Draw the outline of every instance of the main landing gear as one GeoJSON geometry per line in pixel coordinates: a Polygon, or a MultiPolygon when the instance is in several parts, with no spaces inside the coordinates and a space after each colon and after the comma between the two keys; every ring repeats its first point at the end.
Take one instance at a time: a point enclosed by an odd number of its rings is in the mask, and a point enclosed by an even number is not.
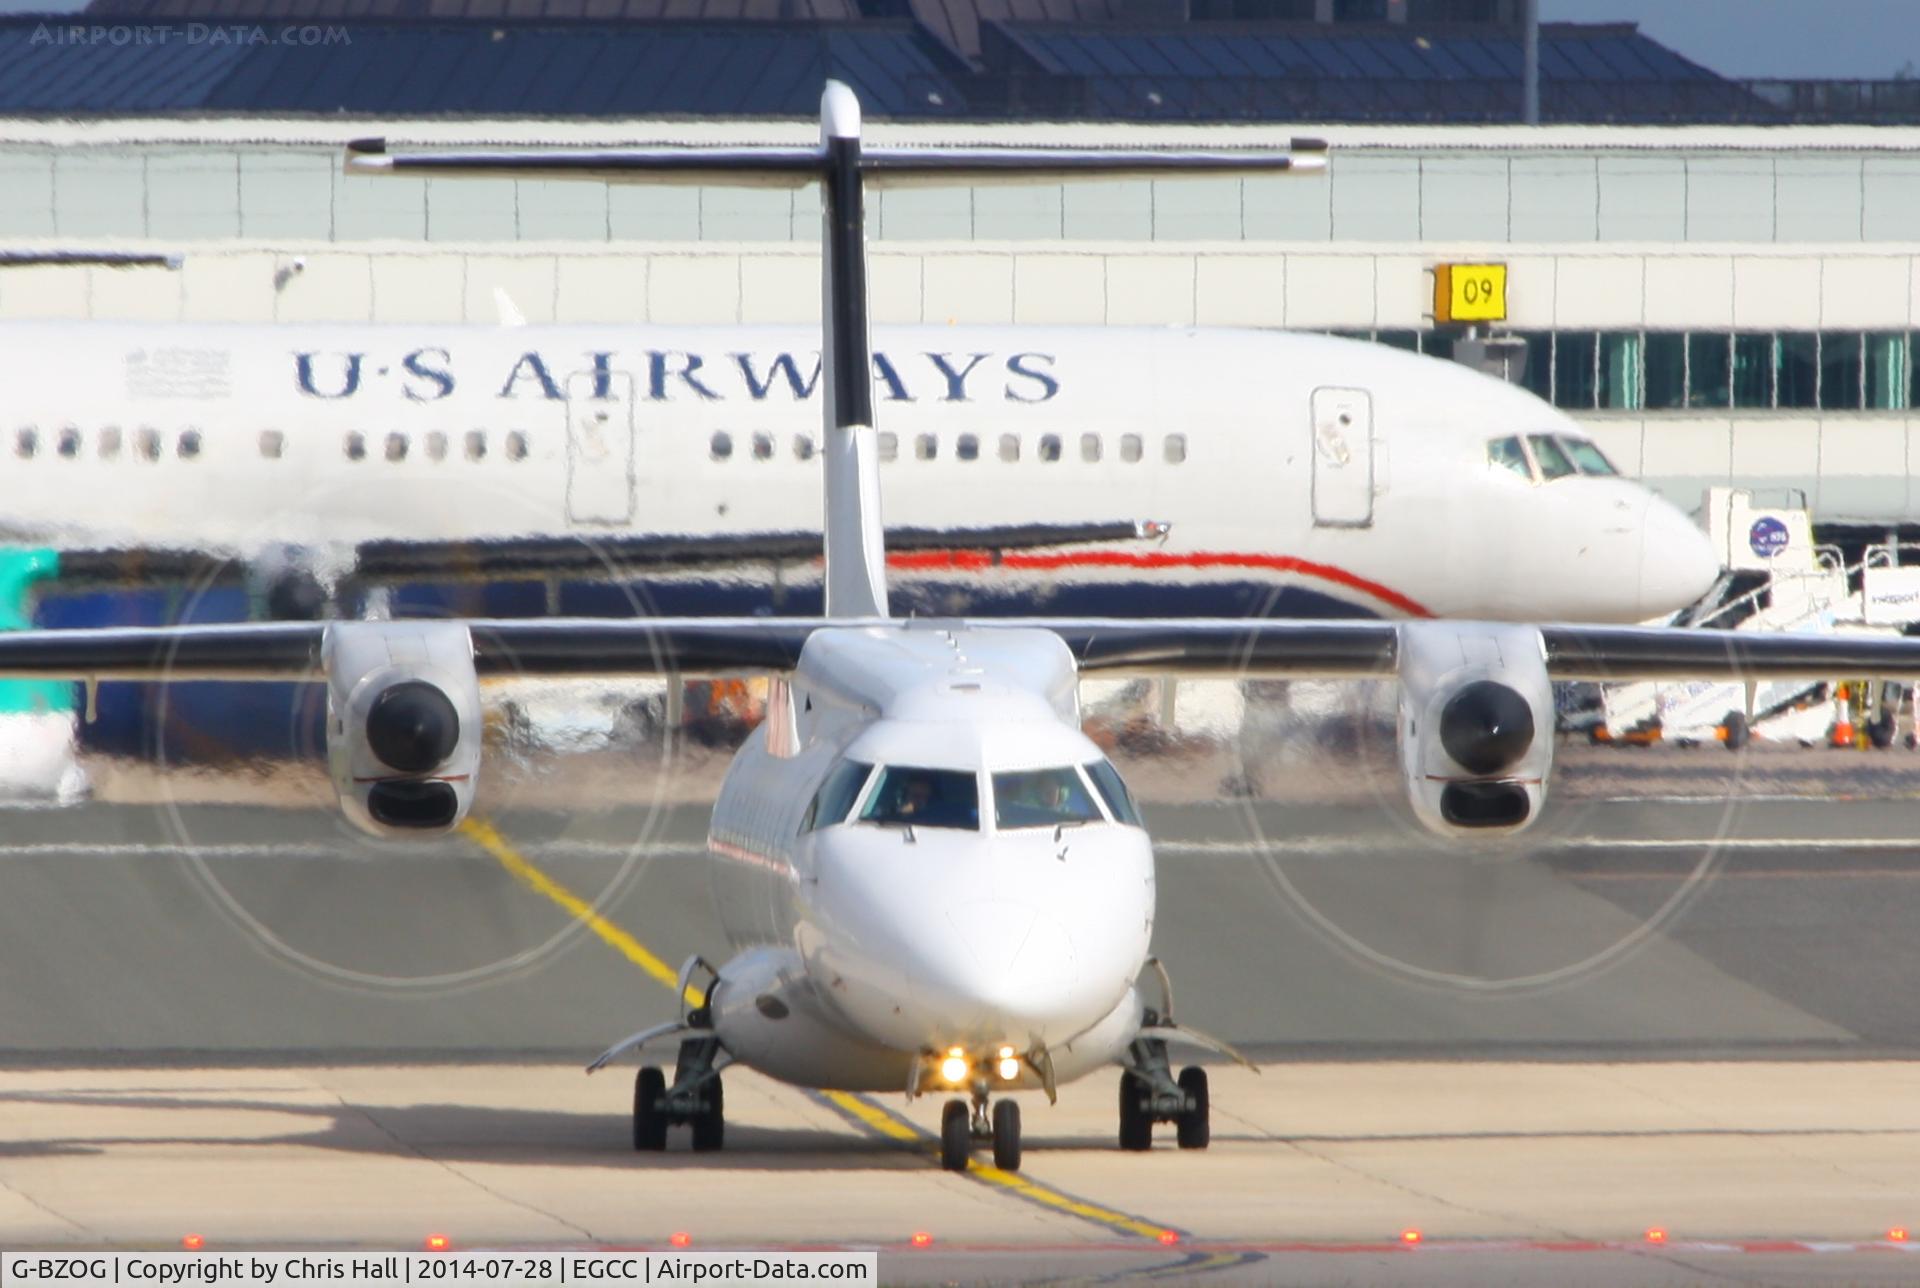
{"type": "Polygon", "coordinates": [[[963,1172],[967,1169],[975,1140],[990,1140],[994,1167],[1006,1171],[1019,1170],[1022,1155],[1020,1110],[1017,1102],[1006,1098],[993,1105],[991,1115],[987,1112],[987,1095],[983,1084],[974,1088],[971,1111],[967,1101],[956,1098],[948,1101],[943,1108],[941,1123],[941,1162],[945,1170],[963,1172]]]}
{"type": "Polygon", "coordinates": [[[697,970],[705,970],[711,976],[700,1006],[683,1014],[679,1027],[694,1034],[681,1042],[671,1086],[657,1066],[643,1066],[636,1074],[633,1111],[633,1145],[637,1151],[664,1151],[669,1127],[681,1123],[690,1126],[692,1148],[699,1153],[719,1150],[724,1144],[724,1089],[720,1073],[724,1065],[719,1039],[712,1034],[712,997],[720,977],[703,959],[695,956],[682,966],[678,992],[686,997],[689,980],[697,970]]]}
{"type": "Polygon", "coordinates": [[[1151,1149],[1153,1128],[1157,1122],[1174,1122],[1180,1149],[1205,1149],[1210,1142],[1210,1101],[1207,1072],[1199,1066],[1185,1067],[1175,1079],[1168,1061],[1165,1040],[1140,1038],[1129,1047],[1129,1063],[1119,1082],[1119,1148],[1130,1151],[1143,1151],[1151,1149]]]}
{"type": "Polygon", "coordinates": [[[633,1145],[639,1151],[664,1151],[670,1125],[690,1125],[692,1149],[702,1152],[720,1150],[724,1142],[724,1089],[716,1058],[719,1053],[718,1039],[708,1036],[686,1039],[681,1045],[672,1086],[668,1086],[660,1068],[644,1065],[636,1074],[633,1116],[633,1145]]]}

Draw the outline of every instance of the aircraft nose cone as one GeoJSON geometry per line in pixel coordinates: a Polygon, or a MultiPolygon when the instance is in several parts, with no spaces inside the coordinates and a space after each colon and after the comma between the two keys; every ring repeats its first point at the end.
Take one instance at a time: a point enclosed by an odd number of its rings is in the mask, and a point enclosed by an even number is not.
{"type": "Polygon", "coordinates": [[[1651,498],[1643,525],[1639,585],[1639,608],[1642,619],[1670,614],[1692,605],[1708,592],[1721,573],[1721,564],[1706,533],[1678,508],[1658,496],[1651,498]]]}
{"type": "Polygon", "coordinates": [[[947,917],[953,936],[945,945],[927,945],[914,980],[926,1003],[953,1014],[956,1019],[998,1030],[1040,1032],[1075,1017],[1077,974],[1072,942],[1061,922],[1021,903],[983,900],[950,910],[947,917]]]}

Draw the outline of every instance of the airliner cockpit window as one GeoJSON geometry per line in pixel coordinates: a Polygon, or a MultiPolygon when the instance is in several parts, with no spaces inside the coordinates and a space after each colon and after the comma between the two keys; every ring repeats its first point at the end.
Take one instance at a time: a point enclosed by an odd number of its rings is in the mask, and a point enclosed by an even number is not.
{"type": "Polygon", "coordinates": [[[1052,769],[993,774],[993,785],[996,826],[1002,830],[1098,822],[1103,821],[1098,807],[1077,771],[1071,765],[1052,769]]]}
{"type": "Polygon", "coordinates": [[[1110,762],[1100,759],[1084,766],[1088,777],[1107,805],[1109,813],[1120,823],[1132,826],[1144,826],[1122,778],[1110,762]]]}
{"type": "Polygon", "coordinates": [[[1550,481],[1576,474],[1576,467],[1554,438],[1548,435],[1528,435],[1528,441],[1543,479],[1550,481]]]}
{"type": "Polygon", "coordinates": [[[885,767],[860,816],[860,821],[888,825],[976,830],[980,827],[977,777],[971,772],[896,766],[885,767]]]}
{"type": "Polygon", "coordinates": [[[830,771],[809,805],[800,828],[804,832],[835,825],[844,821],[871,774],[872,765],[847,759],[839,763],[830,771]]]}
{"type": "Polygon", "coordinates": [[[1527,481],[1532,482],[1532,473],[1518,436],[1490,440],[1487,446],[1487,457],[1490,465],[1507,468],[1527,481]]]}
{"type": "Polygon", "coordinates": [[[1562,436],[1558,440],[1583,475],[1606,477],[1616,476],[1619,472],[1591,440],[1562,436]]]}

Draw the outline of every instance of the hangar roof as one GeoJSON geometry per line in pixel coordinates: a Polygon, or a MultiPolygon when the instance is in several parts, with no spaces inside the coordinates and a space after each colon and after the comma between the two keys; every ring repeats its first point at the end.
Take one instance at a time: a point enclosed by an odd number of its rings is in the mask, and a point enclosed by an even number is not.
{"type": "MultiPolygon", "coordinates": [[[[78,20],[0,19],[0,115],[64,118],[191,115],[626,119],[811,117],[827,76],[851,82],[875,117],[902,120],[1505,122],[1519,117],[1522,40],[1515,25],[1201,21],[1202,6],[1111,0],[96,0],[78,20]]],[[[1541,31],[1542,119],[1567,123],[1795,120],[1752,88],[1717,76],[1625,25],[1546,24],[1541,31]]]]}

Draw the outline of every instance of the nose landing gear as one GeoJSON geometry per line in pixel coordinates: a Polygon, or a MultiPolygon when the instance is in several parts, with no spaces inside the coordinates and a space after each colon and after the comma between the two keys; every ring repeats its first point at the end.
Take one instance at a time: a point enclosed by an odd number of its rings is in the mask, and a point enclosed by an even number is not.
{"type": "Polygon", "coordinates": [[[984,1084],[973,1088],[971,1111],[967,1101],[956,1098],[948,1101],[943,1108],[941,1127],[941,1163],[946,1170],[964,1172],[968,1166],[974,1141],[991,1140],[994,1167],[1006,1171],[1018,1171],[1021,1161],[1021,1120],[1018,1102],[1004,1099],[993,1105],[990,1116],[987,1109],[988,1097],[984,1084]]]}

